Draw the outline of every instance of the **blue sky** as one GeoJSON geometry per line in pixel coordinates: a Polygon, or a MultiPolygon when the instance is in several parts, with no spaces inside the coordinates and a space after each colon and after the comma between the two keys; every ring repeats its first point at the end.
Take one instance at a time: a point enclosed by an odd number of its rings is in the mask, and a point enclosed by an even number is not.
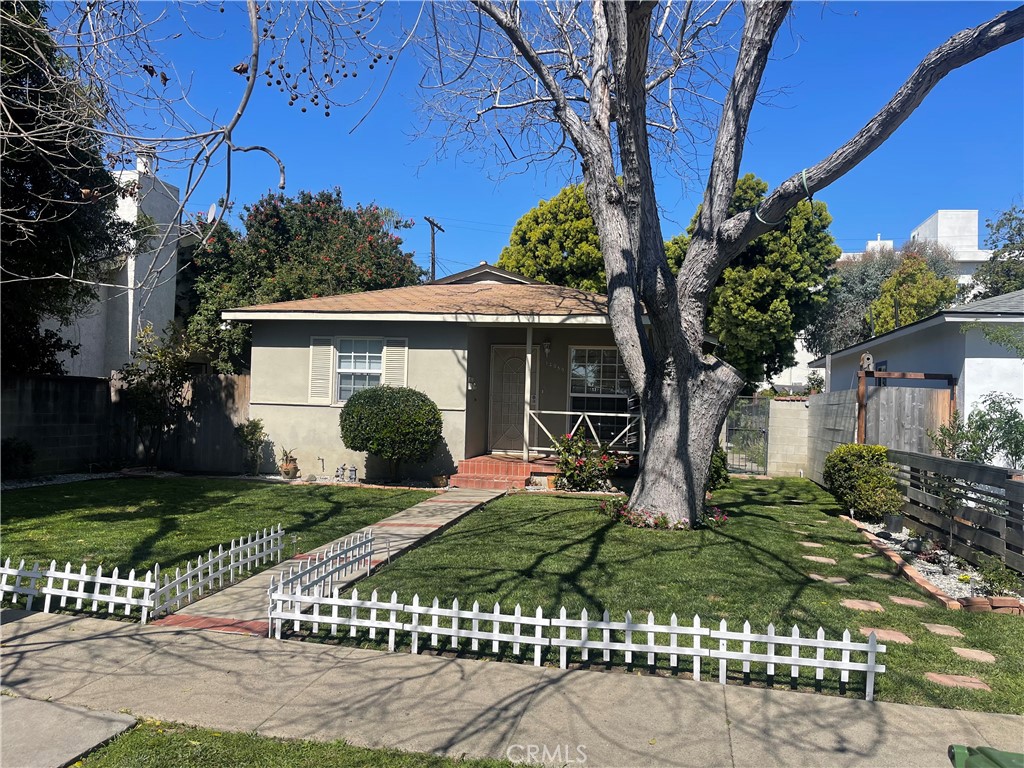
{"type": "MultiPolygon", "coordinates": [[[[568,181],[564,165],[495,179],[496,170],[473,157],[438,159],[434,142],[415,138],[420,118],[416,110],[417,62],[404,58],[376,108],[354,133],[349,133],[365,108],[334,109],[329,119],[314,110],[302,115],[277,89],[260,85],[235,137],[240,144],[265,144],[279,154],[287,166],[287,193],[340,186],[348,204],[377,202],[417,221],[402,237],[421,265],[429,263],[429,229],[422,216],[431,216],[447,230],[437,235],[439,274],[449,274],[485,260],[494,264],[517,219],[541,199],[552,197],[568,181]]],[[[843,250],[858,250],[878,233],[900,244],[912,229],[937,209],[979,209],[984,238],[984,221],[1024,197],[1024,45],[1016,43],[950,74],[887,143],[856,169],[818,195],[834,216],[832,231],[843,250]]],[[[1014,4],[979,2],[801,2],[780,34],[766,76],[766,87],[786,87],[788,93],[755,110],[742,168],[775,184],[826,156],[859,129],[891,96],[925,54],[958,30],[980,23],[1014,4]]],[[[246,57],[246,38],[239,3],[213,19],[206,41],[187,36],[170,52],[180,75],[197,73],[192,97],[208,111],[217,106],[225,120],[244,84],[229,68],[246,57]]],[[[238,210],[277,185],[277,172],[271,161],[252,153],[236,160],[233,197],[238,210]]],[[[666,239],[684,229],[701,194],[666,173],[659,180],[658,193],[666,239]]],[[[223,193],[213,184],[201,189],[188,209],[204,210],[223,193]]],[[[169,181],[181,183],[173,169],[164,170],[169,181]]]]}

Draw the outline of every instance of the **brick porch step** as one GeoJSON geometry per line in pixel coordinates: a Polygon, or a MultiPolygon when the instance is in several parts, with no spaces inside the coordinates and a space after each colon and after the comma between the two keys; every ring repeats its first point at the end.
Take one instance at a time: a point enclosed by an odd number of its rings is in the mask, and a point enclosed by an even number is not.
{"type": "Polygon", "coordinates": [[[459,473],[451,477],[449,481],[452,487],[485,490],[508,490],[525,488],[527,477],[501,477],[477,475],[470,475],[459,473]]]}

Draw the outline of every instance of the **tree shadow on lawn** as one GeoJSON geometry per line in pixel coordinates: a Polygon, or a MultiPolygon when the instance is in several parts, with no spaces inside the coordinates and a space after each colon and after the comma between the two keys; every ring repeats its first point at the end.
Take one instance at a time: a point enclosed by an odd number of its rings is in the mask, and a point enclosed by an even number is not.
{"type": "Polygon", "coordinates": [[[139,528],[157,525],[132,546],[125,563],[111,563],[125,569],[145,570],[161,559],[168,560],[160,545],[173,537],[181,548],[166,565],[182,565],[245,536],[281,523],[287,534],[315,534],[302,545],[311,548],[347,534],[386,515],[412,505],[422,494],[404,491],[383,496],[360,489],[329,486],[308,486],[276,487],[242,480],[210,481],[203,478],[176,478],[169,480],[92,481],[91,488],[63,493],[42,514],[36,509],[13,518],[24,522],[43,519],[49,515],[72,514],[66,525],[73,526],[76,521],[109,525],[113,536],[120,527],[133,523],[139,528]],[[359,515],[358,525],[328,525],[333,520],[340,522],[351,517],[353,512],[359,515]],[[74,516],[75,509],[101,505],[107,508],[74,516]],[[260,522],[246,522],[250,509],[258,509],[260,522]],[[226,534],[218,538],[212,529],[220,527],[226,534]],[[205,482],[217,482],[219,487],[203,488],[205,482]],[[233,490],[222,488],[225,481],[237,487],[233,490]],[[112,483],[108,488],[96,487],[101,482],[112,483]]]}

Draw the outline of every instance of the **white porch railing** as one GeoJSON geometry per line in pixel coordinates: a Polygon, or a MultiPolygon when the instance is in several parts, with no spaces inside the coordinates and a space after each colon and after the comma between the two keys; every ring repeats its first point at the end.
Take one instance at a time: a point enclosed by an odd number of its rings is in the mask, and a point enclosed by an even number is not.
{"type": "Polygon", "coordinates": [[[566,431],[573,434],[582,426],[586,428],[590,438],[595,442],[602,445],[612,452],[640,456],[642,449],[643,439],[642,416],[638,413],[608,413],[573,411],[538,410],[528,409],[529,416],[540,428],[551,442],[545,446],[529,446],[529,451],[536,453],[554,453],[553,445],[556,438],[543,422],[540,416],[564,416],[568,424],[570,419],[575,418],[571,428],[566,431]],[[612,439],[607,441],[601,438],[592,420],[603,418],[625,420],[625,425],[612,439]]]}

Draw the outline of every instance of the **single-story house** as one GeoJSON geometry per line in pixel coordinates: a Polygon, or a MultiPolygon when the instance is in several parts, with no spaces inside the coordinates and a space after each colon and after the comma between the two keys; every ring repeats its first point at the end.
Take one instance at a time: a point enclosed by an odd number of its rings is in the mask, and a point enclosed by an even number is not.
{"type": "MultiPolygon", "coordinates": [[[[812,368],[826,369],[827,391],[856,389],[862,355],[870,353],[875,371],[946,374],[956,379],[956,405],[965,419],[982,397],[991,392],[1003,392],[1024,400],[1024,361],[1016,351],[987,338],[984,327],[1012,328],[1024,334],[1024,289],[992,298],[959,305],[810,362],[812,368]]],[[[908,380],[903,383],[917,387],[947,387],[947,381],[908,380]]],[[[897,381],[889,380],[888,385],[899,385],[897,381]]]]}
{"type": "Polygon", "coordinates": [[[284,302],[224,311],[224,320],[252,323],[250,417],[261,418],[278,454],[283,446],[294,450],[303,474],[331,474],[339,465],[357,466],[364,477],[366,456],[345,448],[339,435],[339,415],[347,399],[357,390],[380,385],[408,386],[429,395],[442,411],[444,445],[432,462],[418,468],[403,467],[403,475],[426,477],[439,474],[483,475],[487,462],[481,459],[472,471],[466,461],[474,457],[511,457],[519,461],[549,451],[553,438],[573,429],[582,417],[584,427],[619,451],[638,453],[640,436],[639,417],[625,371],[614,342],[604,295],[536,282],[483,263],[473,269],[423,285],[284,302]]]}

